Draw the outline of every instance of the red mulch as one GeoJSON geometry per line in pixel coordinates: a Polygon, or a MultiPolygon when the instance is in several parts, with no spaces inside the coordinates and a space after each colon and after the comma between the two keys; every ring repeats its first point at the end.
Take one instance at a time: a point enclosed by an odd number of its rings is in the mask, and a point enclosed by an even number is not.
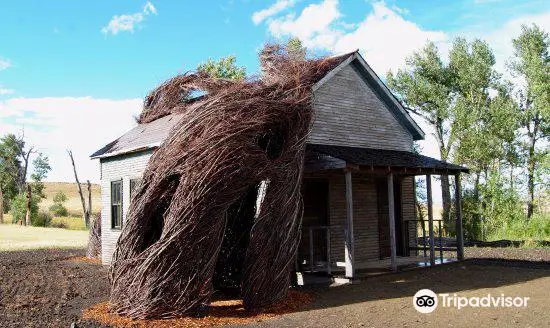
{"type": "Polygon", "coordinates": [[[78,262],[87,263],[91,264],[100,265],[102,264],[100,259],[94,258],[89,258],[85,256],[79,256],[77,257],[71,257],[67,259],[67,261],[78,262]]]}
{"type": "Polygon", "coordinates": [[[190,327],[208,327],[228,325],[243,324],[254,322],[258,322],[275,316],[296,311],[313,301],[310,294],[301,291],[291,290],[286,298],[273,306],[258,312],[253,313],[245,311],[241,300],[221,300],[212,302],[210,314],[203,318],[184,317],[175,319],[153,320],[135,320],[109,312],[109,306],[108,302],[103,302],[95,305],[83,311],[83,320],[91,320],[105,325],[118,327],[147,328],[190,327]]]}

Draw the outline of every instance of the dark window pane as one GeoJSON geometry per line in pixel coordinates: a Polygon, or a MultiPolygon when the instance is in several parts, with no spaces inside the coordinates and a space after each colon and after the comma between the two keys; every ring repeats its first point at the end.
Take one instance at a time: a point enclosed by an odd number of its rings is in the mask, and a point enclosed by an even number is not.
{"type": "Polygon", "coordinates": [[[122,226],[122,181],[112,181],[111,184],[111,218],[112,228],[120,229],[122,226]]]}

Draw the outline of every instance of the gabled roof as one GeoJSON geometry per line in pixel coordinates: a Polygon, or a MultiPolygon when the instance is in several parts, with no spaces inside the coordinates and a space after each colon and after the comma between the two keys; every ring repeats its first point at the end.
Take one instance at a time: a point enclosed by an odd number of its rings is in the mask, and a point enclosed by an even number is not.
{"type": "MultiPolygon", "coordinates": [[[[311,163],[316,163],[316,158],[331,163],[329,168],[343,168],[348,164],[371,168],[381,168],[383,169],[392,168],[417,170],[423,172],[427,171],[456,173],[463,172],[468,172],[468,168],[438,160],[433,158],[411,152],[403,151],[379,149],[374,149],[342,146],[320,145],[308,144],[306,150],[306,158],[311,163]]],[[[409,172],[414,173],[414,171],[409,172]]]]}
{"type": "MultiPolygon", "coordinates": [[[[329,58],[330,65],[326,66],[329,72],[320,70],[322,76],[313,86],[314,91],[328,81],[344,67],[351,64],[363,78],[365,82],[380,98],[386,105],[397,120],[406,130],[410,132],[414,140],[419,140],[424,138],[424,133],[414,121],[391,92],[369,66],[357,51],[329,58]]],[[[182,119],[183,115],[178,113],[164,115],[166,115],[147,123],[142,123],[137,126],[120,137],[92,154],[90,158],[102,158],[109,157],[156,148],[163,142],[174,125],[182,119]]]]}
{"type": "Polygon", "coordinates": [[[408,113],[403,106],[378,76],[367,63],[358,51],[338,57],[345,57],[346,59],[328,73],[313,86],[313,90],[316,90],[327,82],[343,68],[348,65],[350,65],[356,70],[366,83],[378,96],[402,126],[413,136],[413,140],[424,140],[425,134],[423,131],[408,113]]]}
{"type": "Polygon", "coordinates": [[[108,144],[91,155],[91,158],[101,158],[108,157],[150,149],[157,147],[165,140],[172,127],[180,121],[183,116],[182,114],[171,114],[158,119],[149,123],[143,123],[138,125],[114,141],[108,144]]]}

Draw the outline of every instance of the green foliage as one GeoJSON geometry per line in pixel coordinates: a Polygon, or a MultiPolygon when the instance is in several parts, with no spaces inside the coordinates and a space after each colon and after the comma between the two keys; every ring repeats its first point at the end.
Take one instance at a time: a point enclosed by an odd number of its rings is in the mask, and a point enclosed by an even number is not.
{"type": "Polygon", "coordinates": [[[35,220],[31,220],[31,224],[34,226],[46,227],[50,225],[52,220],[52,215],[49,213],[45,211],[39,211],[38,215],[33,219],[35,220]]]}
{"type": "MultiPolygon", "coordinates": [[[[522,130],[521,154],[527,164],[528,180],[527,184],[528,200],[528,218],[534,213],[535,185],[541,182],[540,175],[541,170],[548,154],[548,143],[550,139],[550,57],[549,53],[550,39],[549,34],[535,25],[530,26],[523,25],[521,35],[512,41],[514,46],[515,52],[509,67],[512,74],[522,79],[525,83],[519,88],[517,97],[519,100],[520,116],[519,120],[522,130]]],[[[547,183],[543,177],[542,182],[547,183]]]]}
{"type": "Polygon", "coordinates": [[[293,58],[295,59],[302,60],[306,59],[307,52],[307,48],[304,47],[300,39],[296,37],[291,37],[293,38],[289,38],[286,44],[286,50],[289,55],[293,58]]]}
{"type": "Polygon", "coordinates": [[[506,226],[495,231],[487,237],[492,240],[506,239],[527,241],[527,244],[531,244],[535,241],[550,241],[550,214],[546,213],[535,213],[530,220],[525,216],[519,220],[509,222],[506,226]]]}
{"type": "Polygon", "coordinates": [[[68,216],[68,212],[67,208],[62,204],[64,203],[58,203],[56,202],[49,207],[49,210],[54,216],[59,217],[68,216]]]}
{"type": "Polygon", "coordinates": [[[53,199],[54,203],[65,203],[67,201],[67,197],[63,191],[59,191],[54,195],[53,199]]]}
{"type": "Polygon", "coordinates": [[[4,211],[7,212],[10,208],[11,202],[19,192],[19,187],[21,179],[19,174],[22,170],[22,164],[20,160],[21,153],[24,146],[24,141],[12,134],[8,134],[1,138],[0,139],[0,186],[3,192],[4,211]]]}
{"type": "Polygon", "coordinates": [[[228,57],[223,57],[218,60],[213,60],[209,58],[206,62],[198,65],[197,71],[205,73],[217,78],[222,78],[234,80],[243,80],[246,76],[246,67],[238,67],[236,64],[236,56],[226,56],[228,57]]]}
{"type": "MultiPolygon", "coordinates": [[[[12,216],[12,223],[16,223],[20,221],[24,221],[26,217],[26,211],[27,199],[26,194],[22,193],[16,196],[12,201],[10,212],[12,216]]],[[[38,203],[39,198],[35,197],[31,197],[30,208],[31,224],[35,221],[38,215],[39,210],[38,203]]]]}
{"type": "Polygon", "coordinates": [[[54,204],[49,207],[50,212],[53,213],[54,216],[59,217],[67,216],[68,215],[68,211],[64,204],[67,200],[67,196],[61,191],[58,191],[54,196],[53,198],[54,204]]]}
{"type": "Polygon", "coordinates": [[[31,175],[33,182],[31,185],[33,195],[41,198],[45,198],[44,191],[44,185],[42,180],[46,178],[48,173],[51,169],[48,157],[39,152],[39,155],[34,159],[33,163],[34,171],[31,175]]]}

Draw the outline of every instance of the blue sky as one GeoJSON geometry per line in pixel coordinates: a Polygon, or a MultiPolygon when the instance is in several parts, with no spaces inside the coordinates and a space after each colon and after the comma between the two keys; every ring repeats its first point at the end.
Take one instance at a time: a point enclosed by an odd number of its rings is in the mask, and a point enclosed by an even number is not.
{"type": "MultiPolygon", "coordinates": [[[[99,180],[98,164],[86,156],[133,126],[133,115],[139,113],[142,99],[152,88],[173,75],[191,70],[208,57],[217,58],[231,54],[236,55],[239,65],[246,66],[249,73],[256,73],[258,66],[256,53],[264,42],[297,36],[315,53],[335,53],[358,49],[381,77],[387,71],[403,67],[406,56],[430,39],[438,44],[443,54],[447,51],[454,37],[483,38],[492,46],[498,61],[497,68],[504,72],[504,62],[512,53],[510,39],[517,34],[522,23],[536,22],[550,32],[550,1],[474,0],[450,1],[417,1],[411,0],[378,2],[357,0],[324,0],[308,1],[290,0],[156,1],[5,1],[0,12],[0,135],[9,132],[24,133],[30,142],[50,156],[53,166],[49,181],[71,181],[72,177],[64,149],[73,148],[83,179],[99,180]]],[[[426,154],[436,156],[432,139],[423,144],[426,154]]]]}

